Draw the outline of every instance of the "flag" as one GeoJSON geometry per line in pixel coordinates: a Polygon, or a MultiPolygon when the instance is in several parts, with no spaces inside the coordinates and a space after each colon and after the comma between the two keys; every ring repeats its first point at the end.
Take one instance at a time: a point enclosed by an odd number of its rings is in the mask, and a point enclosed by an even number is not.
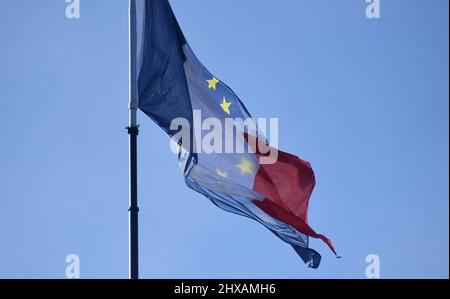
{"type": "Polygon", "coordinates": [[[234,126],[231,134],[223,134],[205,139],[201,136],[204,124],[213,119],[209,126],[227,128],[231,125],[226,120],[233,119],[252,120],[251,116],[244,105],[232,90],[204,67],[195,55],[186,40],[167,0],[135,0],[134,12],[136,21],[132,28],[134,37],[132,51],[136,81],[132,87],[137,90],[139,108],[179,144],[178,159],[188,187],[206,196],[213,204],[226,211],[250,218],[260,223],[281,239],[291,245],[298,254],[309,267],[316,268],[320,265],[321,255],[309,246],[309,237],[322,239],[335,254],[331,241],[324,236],[315,232],[308,224],[308,203],[315,184],[314,173],[309,163],[295,156],[270,147],[254,121],[247,126],[234,126]],[[202,151],[203,144],[210,145],[214,140],[214,148],[223,149],[229,140],[235,141],[233,147],[247,146],[250,150],[229,152],[223,151],[202,151]],[[277,152],[277,159],[268,164],[260,162],[272,152],[277,152]],[[180,123],[173,120],[183,120],[187,127],[187,134],[180,135],[180,123]],[[253,126],[255,130],[248,129],[253,126]]]}

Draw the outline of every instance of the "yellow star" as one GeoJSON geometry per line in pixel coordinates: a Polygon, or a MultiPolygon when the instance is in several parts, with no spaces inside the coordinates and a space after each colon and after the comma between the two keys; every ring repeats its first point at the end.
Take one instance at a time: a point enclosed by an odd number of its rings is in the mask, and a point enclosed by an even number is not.
{"type": "Polygon", "coordinates": [[[254,173],[254,164],[250,161],[245,158],[243,158],[240,163],[235,166],[240,169],[242,175],[243,174],[247,174],[245,173],[252,174],[254,173]]]}
{"type": "Polygon", "coordinates": [[[218,167],[216,170],[216,173],[220,176],[224,178],[227,178],[228,177],[228,173],[224,171],[221,171],[218,167]]]}
{"type": "Polygon", "coordinates": [[[223,96],[223,101],[220,105],[224,111],[225,112],[230,115],[231,115],[230,111],[229,109],[231,104],[232,104],[231,102],[227,102],[226,98],[224,97],[223,96]]]}
{"type": "Polygon", "coordinates": [[[208,88],[211,89],[211,88],[215,90],[216,90],[216,86],[218,82],[219,84],[219,80],[214,77],[210,80],[207,80],[208,84],[208,88]]]}

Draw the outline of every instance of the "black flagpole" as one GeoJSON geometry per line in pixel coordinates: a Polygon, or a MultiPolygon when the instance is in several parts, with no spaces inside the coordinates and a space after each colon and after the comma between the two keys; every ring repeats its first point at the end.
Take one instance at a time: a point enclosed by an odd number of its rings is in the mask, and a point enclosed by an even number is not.
{"type": "Polygon", "coordinates": [[[139,210],[137,202],[137,138],[139,131],[139,125],[137,125],[136,116],[138,105],[137,101],[136,68],[136,19],[135,0],[129,0],[129,7],[129,61],[130,67],[129,72],[129,125],[127,128],[129,136],[129,207],[128,211],[129,215],[129,279],[139,279],[138,260],[138,214],[139,210]]]}
{"type": "Polygon", "coordinates": [[[129,277],[131,279],[139,279],[138,262],[138,215],[139,209],[137,203],[137,138],[139,129],[137,125],[128,127],[129,141],[129,147],[130,151],[129,156],[130,170],[129,193],[129,247],[129,264],[130,268],[129,277]]]}

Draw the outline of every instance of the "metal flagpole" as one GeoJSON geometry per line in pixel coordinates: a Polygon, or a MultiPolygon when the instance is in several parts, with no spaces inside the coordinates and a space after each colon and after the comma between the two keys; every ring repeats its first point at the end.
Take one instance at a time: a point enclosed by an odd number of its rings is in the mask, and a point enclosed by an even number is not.
{"type": "Polygon", "coordinates": [[[139,279],[138,262],[138,215],[139,209],[137,203],[137,138],[139,131],[139,125],[137,125],[136,116],[138,106],[137,97],[136,70],[136,19],[135,0],[129,0],[129,124],[127,128],[129,136],[129,207],[128,211],[129,215],[129,279],[139,279]]]}

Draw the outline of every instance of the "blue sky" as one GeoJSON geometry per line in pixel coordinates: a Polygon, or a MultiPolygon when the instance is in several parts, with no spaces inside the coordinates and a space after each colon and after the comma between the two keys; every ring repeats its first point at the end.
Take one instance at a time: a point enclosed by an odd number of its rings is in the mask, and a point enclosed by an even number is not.
{"type": "MultiPolygon", "coordinates": [[[[367,20],[364,0],[200,1],[171,0],[171,4],[189,42],[204,65],[232,88],[255,117],[278,117],[280,121],[280,148],[310,161],[316,173],[317,185],[310,204],[310,225],[332,239],[342,259],[337,260],[321,241],[312,240],[310,245],[322,254],[322,264],[318,270],[308,269],[292,249],[256,222],[223,212],[203,197],[186,187],[165,133],[141,113],[139,145],[140,266],[143,278],[365,278],[366,256],[370,253],[379,254],[381,261],[381,278],[443,278],[449,276],[449,173],[448,0],[381,0],[381,20],[367,20]]],[[[81,259],[81,278],[126,278],[128,274],[128,137],[124,128],[127,124],[128,64],[127,1],[81,0],[81,19],[66,20],[64,0],[5,0],[0,3],[0,138],[0,278],[65,278],[65,256],[75,252],[81,259]]]]}

